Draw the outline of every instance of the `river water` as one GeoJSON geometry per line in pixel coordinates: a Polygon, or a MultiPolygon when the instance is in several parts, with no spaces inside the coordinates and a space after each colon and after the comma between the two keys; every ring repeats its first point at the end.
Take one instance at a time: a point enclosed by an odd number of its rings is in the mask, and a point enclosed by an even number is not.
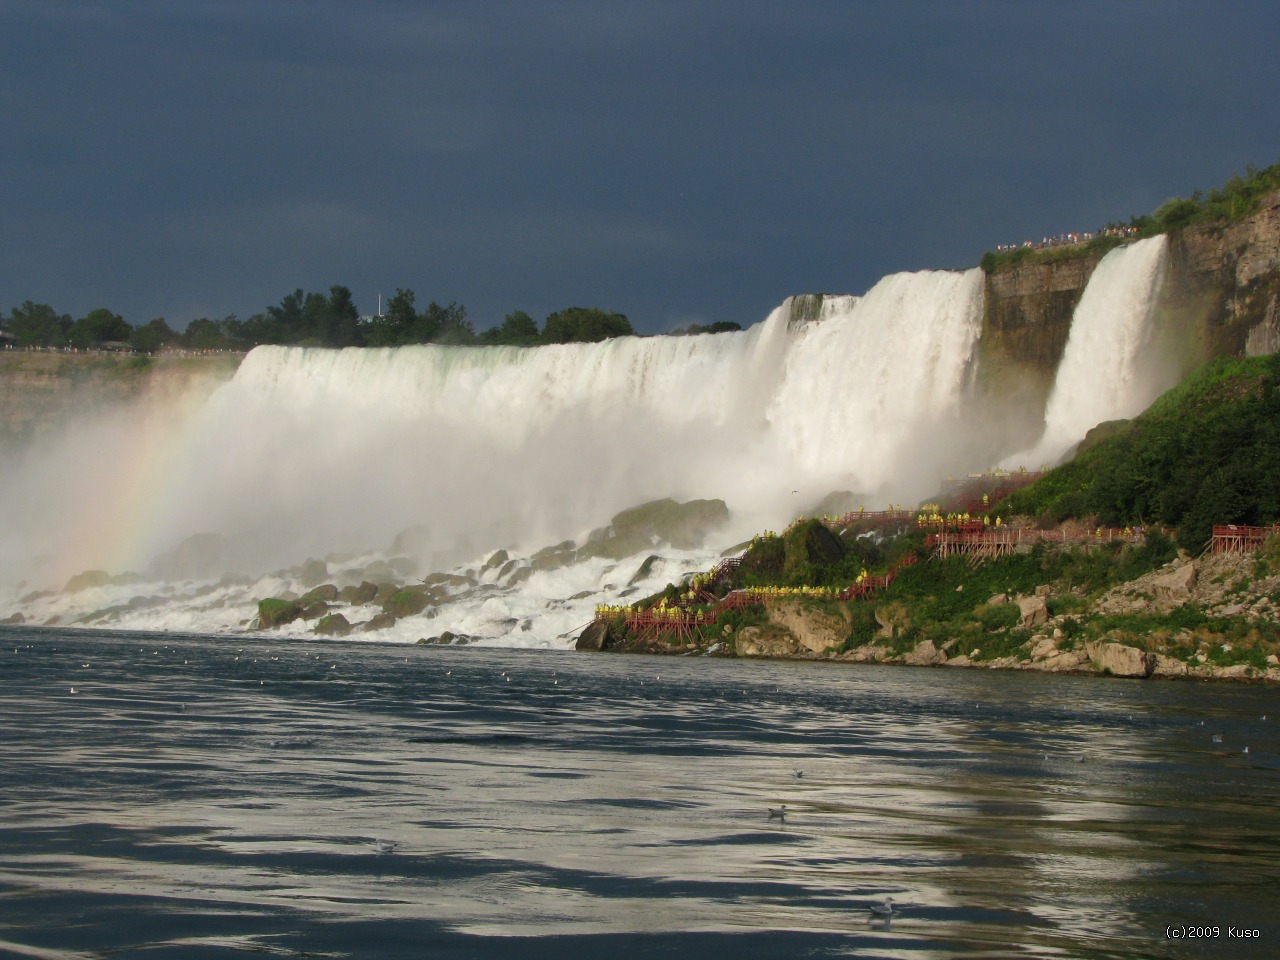
{"type": "Polygon", "coordinates": [[[1280,699],[1273,688],[838,664],[813,664],[0,628],[0,956],[65,958],[376,957],[762,957],[1006,958],[1273,957],[1280,954],[1277,894],[1280,889],[1280,699]],[[889,921],[874,918],[867,906],[888,896],[906,906],[889,921]],[[1169,927],[1209,927],[1207,937],[1169,940],[1169,927]],[[767,818],[782,803],[786,822],[767,818]]]}

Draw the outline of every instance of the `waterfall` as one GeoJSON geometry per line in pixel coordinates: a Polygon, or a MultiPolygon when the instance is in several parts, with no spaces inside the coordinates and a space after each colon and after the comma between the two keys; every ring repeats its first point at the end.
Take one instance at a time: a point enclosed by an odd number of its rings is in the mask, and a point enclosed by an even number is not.
{"type": "Polygon", "coordinates": [[[1133,417],[1145,409],[1162,391],[1172,386],[1164,363],[1147,362],[1146,353],[1152,349],[1152,319],[1154,303],[1165,273],[1167,242],[1164,234],[1111,250],[1096,267],[1076,307],[1068,339],[1046,407],[1044,432],[1036,446],[1005,461],[1011,465],[1054,463],[1091,428],[1104,421],[1133,417]]]}
{"type": "Polygon", "coordinates": [[[332,553],[386,553],[405,529],[424,563],[458,563],[499,547],[533,549],[564,538],[579,538],[620,510],[657,497],[725,499],[735,517],[725,542],[788,519],[836,488],[857,491],[873,502],[932,490],[949,462],[961,386],[981,324],[982,273],[972,270],[890,275],[863,297],[826,297],[798,323],[789,300],[749,330],[714,335],[638,337],[533,348],[434,346],[341,351],[263,346],[250,352],[230,381],[188,411],[169,409],[143,418],[135,411],[48,442],[0,482],[0,495],[32,506],[0,545],[0,566],[30,578],[32,555],[45,554],[50,587],[85,569],[138,570],[193,535],[219,535],[229,572],[256,574],[332,553]]]}

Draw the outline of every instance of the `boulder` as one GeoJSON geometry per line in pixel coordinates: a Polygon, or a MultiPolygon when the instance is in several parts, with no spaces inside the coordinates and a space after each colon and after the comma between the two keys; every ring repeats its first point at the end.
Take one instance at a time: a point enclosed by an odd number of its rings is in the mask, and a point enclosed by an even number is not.
{"type": "Polygon", "coordinates": [[[874,616],[880,628],[877,635],[883,638],[892,638],[901,630],[911,626],[908,611],[903,604],[896,602],[874,608],[874,616]]]}
{"type": "Polygon", "coordinates": [[[1072,650],[1055,654],[1042,661],[1035,662],[1032,667],[1048,672],[1069,672],[1079,670],[1088,659],[1082,650],[1072,650]]]}
{"type": "Polygon", "coordinates": [[[1219,668],[1213,671],[1213,676],[1224,679],[1243,679],[1253,675],[1255,669],[1250,665],[1241,663],[1219,668]]]}
{"type": "Polygon", "coordinates": [[[822,653],[831,648],[839,648],[849,634],[849,626],[842,617],[834,616],[796,601],[780,601],[765,605],[769,621],[789,633],[802,648],[814,653],[822,653]]]}
{"type": "Polygon", "coordinates": [[[736,633],[735,646],[737,654],[742,657],[786,657],[795,656],[801,649],[792,636],[780,628],[771,625],[767,627],[753,626],[744,628],[736,633]]]}
{"type": "Polygon", "coordinates": [[[260,601],[258,607],[258,620],[260,629],[268,629],[290,623],[299,618],[302,612],[302,608],[296,601],[277,598],[267,598],[260,601]]]}
{"type": "Polygon", "coordinates": [[[328,604],[322,601],[313,601],[309,603],[305,603],[299,599],[298,603],[301,608],[299,617],[305,621],[317,620],[327,615],[329,610],[328,604]]]}
{"type": "Polygon", "coordinates": [[[611,536],[626,540],[642,539],[647,542],[654,536],[679,549],[694,549],[701,546],[707,536],[723,525],[730,518],[727,507],[723,500],[696,500],[683,503],[668,498],[647,503],[621,512],[613,517],[611,523],[611,536]]]}
{"type": "Polygon", "coordinates": [[[607,644],[609,637],[608,623],[603,620],[594,620],[582,631],[575,644],[575,650],[597,651],[604,649],[607,644]]]}
{"type": "Polygon", "coordinates": [[[425,592],[419,589],[411,588],[403,588],[392,594],[382,602],[382,608],[385,613],[393,615],[397,619],[418,614],[424,611],[431,603],[425,592]]]}
{"type": "Polygon", "coordinates": [[[544,548],[533,555],[530,559],[530,566],[533,571],[540,572],[546,572],[555,570],[570,563],[575,559],[576,549],[574,541],[566,540],[556,545],[544,548]]]}
{"type": "Polygon", "coordinates": [[[339,592],[338,599],[352,606],[359,606],[373,602],[377,596],[379,589],[377,585],[365,579],[357,586],[353,585],[345,587],[339,592]]]}
{"type": "Polygon", "coordinates": [[[1044,660],[1049,658],[1058,652],[1056,642],[1051,638],[1042,636],[1036,639],[1030,651],[1033,660],[1044,660]]]}
{"type": "Polygon", "coordinates": [[[361,626],[362,632],[372,632],[393,626],[397,621],[397,617],[392,614],[384,612],[375,616],[361,626]]]}
{"type": "Polygon", "coordinates": [[[1030,628],[1047,623],[1049,615],[1047,604],[1044,596],[1032,596],[1030,597],[1021,597],[1016,600],[1021,616],[1020,624],[1021,628],[1030,628]]]}
{"type": "Polygon", "coordinates": [[[333,602],[337,600],[339,596],[339,591],[335,584],[329,583],[317,586],[310,590],[300,598],[300,602],[307,604],[319,601],[329,602],[333,602]]]}
{"type": "Polygon", "coordinates": [[[1156,654],[1156,661],[1153,674],[1157,676],[1174,677],[1189,675],[1190,669],[1186,663],[1178,659],[1161,654],[1156,654]]]}
{"type": "Polygon", "coordinates": [[[508,552],[504,549],[500,549],[491,555],[482,566],[479,573],[482,575],[492,569],[497,569],[509,562],[510,558],[508,552]]]}
{"type": "Polygon", "coordinates": [[[1086,655],[1099,671],[1120,677],[1129,677],[1144,678],[1151,675],[1156,665],[1156,655],[1133,647],[1114,642],[1096,641],[1088,641],[1085,645],[1086,655]]]}
{"type": "Polygon", "coordinates": [[[1186,562],[1153,579],[1152,583],[1156,597],[1177,604],[1186,602],[1191,596],[1197,581],[1197,565],[1193,562],[1186,562]]]}
{"type": "Polygon", "coordinates": [[[933,665],[943,663],[948,659],[946,653],[936,647],[931,639],[922,641],[910,652],[905,656],[905,663],[913,665],[933,665]]]}
{"type": "Polygon", "coordinates": [[[299,580],[305,587],[312,588],[325,582],[329,576],[328,566],[324,561],[316,559],[310,559],[299,568],[297,575],[299,580]]]}
{"type": "Polygon", "coordinates": [[[989,598],[986,604],[988,606],[998,606],[1007,603],[1009,600],[1007,593],[998,593],[989,598]]]}
{"type": "Polygon", "coordinates": [[[112,579],[109,573],[103,570],[88,570],[71,577],[63,589],[62,593],[73,593],[88,589],[102,587],[110,584],[112,579]]]}
{"type": "Polygon", "coordinates": [[[314,634],[329,636],[346,636],[351,632],[352,626],[343,614],[331,614],[321,617],[313,629],[314,634]]]}
{"type": "Polygon", "coordinates": [[[635,573],[628,581],[627,586],[633,586],[650,577],[654,566],[662,559],[657,555],[651,554],[642,562],[635,573]]]}

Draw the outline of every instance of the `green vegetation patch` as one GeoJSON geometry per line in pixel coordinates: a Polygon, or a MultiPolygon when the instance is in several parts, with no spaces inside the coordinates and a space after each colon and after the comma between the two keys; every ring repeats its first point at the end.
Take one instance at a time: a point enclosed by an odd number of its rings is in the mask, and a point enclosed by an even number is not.
{"type": "Polygon", "coordinates": [[[1036,515],[1046,523],[1093,516],[1104,526],[1167,524],[1176,528],[1178,542],[1194,552],[1206,545],[1214,523],[1265,525],[1280,519],[1280,356],[1248,358],[1223,358],[1204,365],[1177,387],[1163,395],[1141,416],[1079,453],[1073,460],[997,504],[994,513],[1036,515]]]}

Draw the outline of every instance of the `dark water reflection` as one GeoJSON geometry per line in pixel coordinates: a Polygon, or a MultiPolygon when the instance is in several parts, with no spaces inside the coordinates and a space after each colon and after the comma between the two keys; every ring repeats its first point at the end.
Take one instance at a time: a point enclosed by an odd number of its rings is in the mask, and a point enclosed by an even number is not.
{"type": "Polygon", "coordinates": [[[1280,733],[1276,691],[1267,687],[1115,681],[923,669],[766,663],[43,631],[3,628],[0,635],[0,956],[197,958],[254,955],[345,957],[792,957],[1273,957],[1280,954],[1274,902],[1280,886],[1280,733]],[[910,905],[890,923],[870,922],[867,903],[888,896],[910,905]],[[1217,939],[1167,941],[1169,924],[1218,926],[1217,939]],[[1257,929],[1258,940],[1228,939],[1230,926],[1257,929]],[[394,854],[377,855],[375,837],[400,843],[394,854]],[[781,802],[789,809],[785,826],[765,814],[781,802]]]}

